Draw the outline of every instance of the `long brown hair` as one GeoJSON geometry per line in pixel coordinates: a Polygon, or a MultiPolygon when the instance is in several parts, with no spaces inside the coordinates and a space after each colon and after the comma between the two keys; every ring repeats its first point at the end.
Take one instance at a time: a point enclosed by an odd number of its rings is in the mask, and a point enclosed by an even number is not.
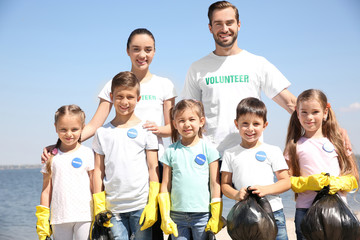
{"type": "Polygon", "coordinates": [[[338,155],[338,159],[340,168],[340,175],[344,175],[351,174],[355,176],[358,182],[359,180],[359,176],[356,161],[353,156],[348,156],[345,148],[343,139],[338,122],[336,119],[335,114],[328,102],[326,95],[322,91],[315,89],[310,89],[303,92],[298,96],[296,105],[296,109],[291,116],[289,123],[287,135],[286,140],[285,155],[287,155],[289,159],[289,166],[293,176],[300,176],[300,169],[298,156],[296,150],[296,145],[298,140],[303,136],[305,131],[301,125],[299,120],[297,116],[298,107],[302,101],[315,100],[319,102],[322,107],[324,111],[328,108],[328,114],[327,119],[324,120],[322,124],[322,133],[334,146],[338,155]]]}
{"type": "MultiPolygon", "coordinates": [[[[79,117],[83,126],[85,123],[85,114],[83,110],[78,106],[74,104],[70,105],[65,105],[61,107],[57,110],[55,114],[54,120],[55,126],[61,117],[66,115],[68,114],[80,116],[79,117]]],[[[58,138],[57,142],[53,150],[51,151],[51,155],[49,159],[47,160],[46,165],[46,169],[47,173],[51,175],[52,173],[52,168],[51,170],[53,156],[56,155],[61,144],[61,140],[58,138]]],[[[81,136],[78,141],[80,144],[81,140],[81,136]]]]}
{"type": "MultiPolygon", "coordinates": [[[[196,112],[199,118],[205,117],[203,104],[199,101],[191,99],[186,99],[179,101],[175,106],[170,109],[170,115],[171,135],[171,139],[173,143],[174,143],[180,139],[180,135],[178,131],[175,128],[173,122],[178,113],[179,114],[180,114],[185,111],[185,110],[190,108],[196,112]]],[[[202,138],[202,134],[203,132],[204,126],[199,128],[198,137],[202,138]]]]}

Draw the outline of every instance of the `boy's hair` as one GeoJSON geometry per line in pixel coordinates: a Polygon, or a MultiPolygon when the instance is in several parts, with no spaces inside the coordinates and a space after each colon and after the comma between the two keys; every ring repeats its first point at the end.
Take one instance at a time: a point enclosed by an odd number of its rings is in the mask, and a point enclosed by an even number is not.
{"type": "MultiPolygon", "coordinates": [[[[205,117],[204,109],[203,104],[199,101],[191,99],[184,99],[179,102],[173,107],[170,110],[170,115],[171,135],[171,139],[173,143],[174,143],[180,139],[180,135],[177,130],[174,126],[173,121],[177,115],[182,113],[187,109],[191,109],[196,112],[199,118],[205,117]]],[[[202,138],[203,127],[200,127],[198,134],[199,137],[202,138]]]]}
{"type": "Polygon", "coordinates": [[[301,125],[297,115],[298,108],[301,102],[311,100],[316,100],[321,106],[324,112],[328,108],[328,114],[327,119],[323,121],[322,126],[322,134],[333,144],[338,155],[338,159],[340,168],[340,175],[344,175],[351,174],[355,176],[358,181],[359,177],[355,159],[351,156],[347,156],[347,155],[339,125],[336,119],[335,114],[328,102],[326,95],[322,91],[315,89],[308,89],[300,94],[297,99],[296,109],[291,116],[289,123],[287,135],[286,139],[285,154],[289,159],[289,165],[292,171],[292,176],[300,176],[300,168],[298,160],[298,156],[296,150],[296,145],[298,140],[304,135],[305,131],[301,125]]]}
{"type": "Polygon", "coordinates": [[[209,6],[208,13],[209,25],[212,26],[212,17],[213,13],[215,10],[219,10],[228,8],[232,7],[235,12],[235,17],[237,21],[238,24],[239,22],[239,13],[237,7],[230,3],[231,2],[225,1],[217,1],[209,6]]]}
{"type": "Polygon", "coordinates": [[[130,44],[134,36],[142,34],[145,34],[149,36],[153,39],[154,43],[154,49],[155,47],[155,39],[153,35],[148,29],[144,28],[140,28],[133,30],[129,36],[127,42],[127,49],[131,48],[130,47],[130,44]]]}
{"type": "MultiPolygon", "coordinates": [[[[60,118],[66,115],[76,115],[80,118],[82,125],[85,125],[85,116],[86,118],[84,111],[78,106],[74,104],[70,104],[72,105],[66,105],[62,106],[57,110],[55,114],[54,121],[55,125],[56,125],[60,118]]],[[[51,167],[52,163],[52,159],[55,154],[54,155],[51,151],[51,156],[46,163],[46,169],[47,173],[51,175],[52,174],[51,167]]],[[[61,144],[61,139],[60,141],[59,137],[55,146],[54,149],[58,149],[59,148],[61,144]]],[[[79,142],[81,142],[81,136],[78,141],[79,142]]]]}
{"type": "Polygon", "coordinates": [[[236,112],[236,120],[238,120],[240,116],[247,114],[254,114],[259,117],[263,119],[264,123],[268,122],[267,121],[267,109],[264,103],[260,100],[256,98],[252,97],[248,97],[240,101],[240,102],[237,107],[236,112]]]}
{"type": "Polygon", "coordinates": [[[119,87],[130,88],[137,88],[137,95],[140,96],[140,83],[134,73],[127,71],[123,71],[125,72],[121,72],[114,76],[112,80],[111,91],[113,93],[115,89],[115,88],[119,87]]]}

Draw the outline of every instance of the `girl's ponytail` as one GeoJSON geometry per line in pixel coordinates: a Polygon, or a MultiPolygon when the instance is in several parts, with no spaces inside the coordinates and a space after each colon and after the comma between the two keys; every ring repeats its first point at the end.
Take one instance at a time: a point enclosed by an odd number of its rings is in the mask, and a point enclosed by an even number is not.
{"type": "Polygon", "coordinates": [[[51,169],[53,157],[57,154],[58,150],[59,146],[60,148],[61,141],[62,140],[58,139],[56,144],[54,148],[51,152],[51,155],[49,159],[47,160],[46,165],[46,171],[51,177],[52,171],[52,167],[51,169]]]}
{"type": "Polygon", "coordinates": [[[289,123],[286,139],[286,144],[284,153],[285,155],[289,159],[290,167],[293,176],[300,176],[300,169],[298,160],[298,156],[296,150],[296,146],[297,142],[300,138],[302,136],[303,132],[300,122],[297,116],[297,110],[295,110],[292,114],[289,123]]]}

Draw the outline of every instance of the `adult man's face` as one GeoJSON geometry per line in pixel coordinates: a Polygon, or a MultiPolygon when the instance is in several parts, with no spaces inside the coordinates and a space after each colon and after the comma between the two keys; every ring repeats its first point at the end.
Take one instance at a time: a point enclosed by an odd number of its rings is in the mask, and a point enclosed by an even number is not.
{"type": "Polygon", "coordinates": [[[231,7],[223,9],[215,10],[213,13],[212,18],[211,25],[209,25],[209,29],[212,34],[217,45],[225,48],[232,47],[235,42],[236,42],[239,29],[240,29],[240,20],[238,23],[235,16],[235,12],[231,7]]]}

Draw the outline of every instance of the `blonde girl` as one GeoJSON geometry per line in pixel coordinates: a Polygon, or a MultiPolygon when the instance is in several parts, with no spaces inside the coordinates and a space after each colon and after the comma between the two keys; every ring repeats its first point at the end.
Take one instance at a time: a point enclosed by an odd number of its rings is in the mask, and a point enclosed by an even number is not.
{"type": "Polygon", "coordinates": [[[37,232],[40,240],[44,240],[51,236],[52,232],[55,239],[67,239],[84,240],[88,239],[92,217],[91,205],[92,201],[92,175],[94,167],[94,153],[91,149],[80,144],[81,140],[80,137],[85,124],[85,115],[81,108],[76,105],[67,105],[59,108],[55,114],[55,128],[58,135],[58,140],[50,158],[43,166],[41,171],[43,174],[43,187],[40,201],[40,205],[36,207],[37,225],[37,232]],[[50,209],[51,205],[51,218],[49,224],[50,209]]]}
{"type": "Polygon", "coordinates": [[[165,234],[173,234],[174,239],[188,239],[201,240],[206,238],[206,231],[210,230],[216,233],[221,230],[222,224],[221,219],[222,205],[220,192],[219,169],[219,161],[220,156],[217,150],[202,139],[202,133],[205,122],[204,110],[201,102],[194,100],[181,100],[171,111],[171,136],[173,144],[168,147],[160,161],[162,162],[164,167],[163,174],[163,181],[161,185],[161,190],[158,198],[159,202],[162,220],[161,227],[165,234]]]}
{"type": "Polygon", "coordinates": [[[330,185],[330,193],[334,194],[335,192],[339,191],[342,198],[346,201],[345,191],[350,191],[357,187],[357,183],[359,179],[358,170],[353,155],[346,150],[341,132],[333,110],[324,93],[319,90],[313,89],[309,89],[300,94],[297,99],[296,110],[292,115],[290,119],[286,141],[285,154],[289,165],[291,176],[292,189],[296,194],[296,205],[295,222],[297,239],[304,239],[301,233],[300,224],[305,214],[312,203],[316,195],[316,191],[327,185],[330,185]],[[331,177],[326,176],[321,173],[329,173],[331,177]]]}

